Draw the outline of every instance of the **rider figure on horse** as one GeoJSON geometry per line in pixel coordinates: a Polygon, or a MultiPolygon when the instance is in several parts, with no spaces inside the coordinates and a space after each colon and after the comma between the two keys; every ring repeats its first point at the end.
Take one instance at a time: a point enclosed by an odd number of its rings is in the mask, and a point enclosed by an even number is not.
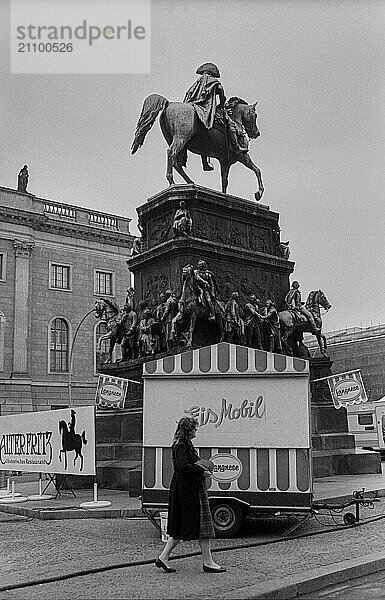
{"type": "Polygon", "coordinates": [[[292,282],[291,289],[287,294],[285,298],[285,302],[287,309],[294,312],[301,321],[301,314],[305,316],[307,321],[309,322],[313,329],[317,330],[318,329],[313,316],[311,312],[306,308],[302,302],[301,297],[301,293],[299,289],[300,285],[297,280],[292,282]]]}
{"type": "Polygon", "coordinates": [[[207,307],[209,311],[209,320],[215,320],[215,305],[217,301],[216,298],[216,285],[213,273],[207,269],[207,264],[204,260],[200,260],[197,265],[197,268],[194,272],[195,280],[200,289],[201,303],[207,307]]]}
{"type": "MultiPolygon", "coordinates": [[[[213,127],[217,106],[224,111],[224,106],[226,98],[223,88],[219,80],[220,74],[218,67],[212,63],[204,63],[196,71],[200,76],[186,92],[183,102],[189,103],[193,104],[198,117],[206,129],[210,129],[213,127]]],[[[209,161],[207,156],[202,155],[202,166],[204,171],[211,171],[215,168],[209,161]]]]}
{"type": "MultiPolygon", "coordinates": [[[[196,73],[201,75],[197,81],[187,90],[183,101],[194,105],[195,110],[198,117],[206,129],[211,129],[216,121],[226,128],[229,136],[230,143],[235,154],[239,153],[243,154],[248,152],[249,146],[249,141],[245,130],[242,124],[236,123],[231,117],[233,107],[240,98],[234,97],[226,102],[226,98],[224,90],[219,80],[220,74],[218,67],[212,63],[205,63],[197,69],[196,73]]],[[[202,165],[204,171],[212,171],[214,168],[206,155],[202,155],[202,165]]]]}

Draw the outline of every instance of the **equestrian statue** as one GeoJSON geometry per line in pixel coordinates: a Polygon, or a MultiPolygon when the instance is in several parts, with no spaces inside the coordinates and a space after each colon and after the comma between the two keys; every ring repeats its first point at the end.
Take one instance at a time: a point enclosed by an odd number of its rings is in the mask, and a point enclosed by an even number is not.
{"type": "Polygon", "coordinates": [[[101,320],[105,320],[107,332],[99,337],[97,344],[98,351],[100,351],[102,342],[108,340],[109,346],[108,357],[106,363],[111,363],[113,351],[116,344],[121,344],[122,360],[126,360],[136,357],[138,317],[131,303],[126,302],[121,311],[114,299],[110,298],[100,298],[95,304],[96,317],[101,320]]]}
{"type": "Polygon", "coordinates": [[[225,316],[223,303],[217,299],[215,281],[212,274],[207,268],[205,261],[198,261],[198,266],[196,270],[192,265],[186,265],[182,270],[182,290],[178,305],[178,312],[172,321],[172,333],[175,340],[182,339],[181,331],[184,331],[185,347],[191,347],[193,342],[193,337],[197,319],[202,319],[210,321],[216,326],[217,333],[220,342],[224,340],[225,326],[225,316]]]}
{"type": "Polygon", "coordinates": [[[227,193],[229,169],[235,163],[240,162],[255,173],[258,183],[258,190],[255,194],[255,200],[260,201],[264,191],[260,169],[254,164],[249,155],[249,139],[256,139],[260,134],[256,123],[257,117],[256,108],[257,102],[250,104],[236,95],[226,100],[223,88],[219,80],[220,76],[218,67],[212,63],[204,63],[195,72],[201,77],[187,90],[183,102],[171,102],[159,94],[151,94],[144,101],[131,149],[132,155],[143,145],[146,135],[153,125],[158,115],[161,129],[168,146],[166,179],[170,185],[174,185],[173,170],[174,168],[188,185],[194,183],[184,170],[187,162],[187,151],[201,156],[203,169],[210,172],[214,168],[207,157],[215,158],[219,161],[221,170],[222,192],[227,193]]]}
{"type": "Polygon", "coordinates": [[[322,290],[311,291],[309,294],[305,304],[301,300],[300,284],[295,280],[285,298],[285,302],[287,309],[279,313],[279,319],[283,352],[289,355],[299,356],[303,349],[307,350],[303,343],[303,332],[311,332],[317,339],[320,351],[323,356],[327,356],[326,349],[326,338],[322,333],[322,326],[321,307],[328,311],[331,306],[326,296],[322,290]]]}

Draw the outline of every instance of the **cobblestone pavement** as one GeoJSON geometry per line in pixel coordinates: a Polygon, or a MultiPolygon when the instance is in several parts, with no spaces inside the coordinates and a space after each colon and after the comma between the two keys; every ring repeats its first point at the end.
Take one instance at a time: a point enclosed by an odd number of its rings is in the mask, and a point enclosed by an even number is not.
{"type": "MultiPolygon", "coordinates": [[[[201,557],[177,558],[173,563],[178,572],[170,575],[160,571],[151,564],[112,569],[106,572],[86,575],[63,581],[10,591],[0,591],[0,599],[19,600],[47,597],[78,599],[155,598],[220,598],[234,591],[275,580],[319,567],[338,566],[338,562],[357,557],[365,558],[371,552],[385,551],[385,518],[374,522],[321,535],[292,540],[282,540],[280,535],[289,525],[284,521],[249,521],[240,537],[230,540],[215,540],[216,560],[228,568],[226,574],[214,575],[202,573],[201,557]],[[279,540],[279,543],[243,548],[235,546],[279,540]]],[[[97,519],[54,521],[31,520],[0,513],[0,542],[1,574],[0,589],[6,586],[97,567],[111,566],[141,560],[153,561],[163,546],[156,529],[146,520],[134,519],[97,519]]],[[[363,509],[362,518],[385,515],[385,498],[373,510],[363,509]]],[[[198,551],[198,544],[185,543],[177,548],[176,555],[198,551]]],[[[300,528],[298,533],[314,531],[322,527],[313,519],[300,528]]],[[[321,518],[325,526],[333,526],[333,520],[325,515],[321,518]]],[[[337,523],[343,522],[340,515],[337,523]]]]}
{"type": "Polygon", "coordinates": [[[385,597],[385,571],[384,571],[365,577],[355,579],[345,584],[331,587],[321,591],[318,591],[317,594],[307,595],[301,596],[301,600],[383,600],[385,597]]]}

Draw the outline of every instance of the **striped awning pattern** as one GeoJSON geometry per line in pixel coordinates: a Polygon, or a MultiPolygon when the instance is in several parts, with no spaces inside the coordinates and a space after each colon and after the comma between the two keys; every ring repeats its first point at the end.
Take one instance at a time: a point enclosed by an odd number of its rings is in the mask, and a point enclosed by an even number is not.
{"type": "MultiPolygon", "coordinates": [[[[197,448],[201,458],[209,458],[215,455],[219,450],[223,453],[230,453],[238,457],[244,467],[241,476],[230,483],[212,481],[209,490],[234,491],[308,493],[311,489],[310,458],[310,450],[302,449],[232,448],[225,448],[221,449],[215,448],[197,448]]],[[[143,482],[145,489],[169,489],[172,474],[172,463],[171,448],[156,448],[144,447],[143,482]]]]}
{"type": "Polygon", "coordinates": [[[143,365],[143,377],[160,376],[225,376],[229,375],[276,376],[281,374],[290,375],[309,375],[309,362],[306,360],[268,352],[222,342],[221,343],[189,351],[148,362],[143,365]]]}

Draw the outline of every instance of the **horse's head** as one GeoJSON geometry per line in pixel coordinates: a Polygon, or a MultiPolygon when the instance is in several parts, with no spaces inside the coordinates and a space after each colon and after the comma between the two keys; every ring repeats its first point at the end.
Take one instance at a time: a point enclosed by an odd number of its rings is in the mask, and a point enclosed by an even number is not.
{"type": "Polygon", "coordinates": [[[243,112],[243,116],[242,121],[246,131],[248,135],[251,139],[255,139],[260,136],[260,132],[257,125],[257,117],[256,106],[258,102],[257,100],[254,104],[246,106],[243,112]]]}
{"type": "Polygon", "coordinates": [[[59,423],[59,433],[62,433],[63,430],[67,430],[67,424],[65,420],[60,420],[59,423]]]}
{"type": "Polygon", "coordinates": [[[234,120],[235,119],[240,117],[240,119],[250,139],[256,139],[260,134],[259,130],[257,126],[257,117],[256,106],[258,103],[258,101],[250,105],[245,101],[237,97],[233,97],[228,100],[227,104],[229,108],[233,115],[234,120]]]}
{"type": "Polygon", "coordinates": [[[328,300],[326,296],[322,290],[317,290],[309,293],[308,299],[306,303],[307,307],[311,308],[312,307],[316,305],[321,306],[326,310],[328,310],[332,307],[328,300]]]}
{"type": "Polygon", "coordinates": [[[332,307],[323,291],[321,290],[319,290],[317,291],[318,295],[318,300],[320,305],[326,310],[328,310],[332,307]]]}
{"type": "Polygon", "coordinates": [[[101,319],[106,309],[106,306],[104,300],[101,298],[96,301],[95,302],[95,307],[96,317],[99,319],[101,319]]]}
{"type": "Polygon", "coordinates": [[[194,269],[193,265],[185,265],[182,269],[182,292],[180,300],[185,303],[189,298],[196,296],[199,292],[199,289],[196,283],[194,273],[194,269]]]}
{"type": "Polygon", "coordinates": [[[104,316],[107,320],[117,315],[120,311],[119,307],[113,298],[99,298],[95,303],[95,307],[96,317],[101,319],[104,316]]]}
{"type": "Polygon", "coordinates": [[[183,281],[184,281],[193,277],[194,271],[194,267],[191,265],[185,265],[182,269],[182,277],[183,281]]]}

